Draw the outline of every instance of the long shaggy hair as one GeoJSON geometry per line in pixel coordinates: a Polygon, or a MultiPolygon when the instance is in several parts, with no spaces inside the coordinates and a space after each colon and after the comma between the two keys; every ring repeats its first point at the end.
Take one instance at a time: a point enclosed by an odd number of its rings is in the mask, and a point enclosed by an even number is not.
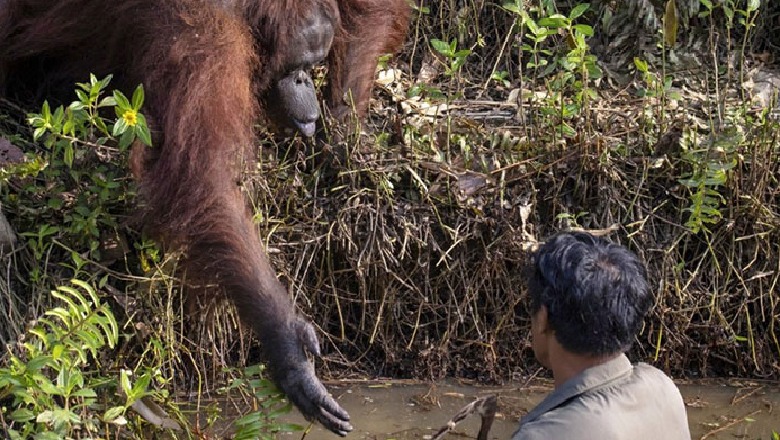
{"type": "Polygon", "coordinates": [[[191,274],[219,284],[234,303],[243,321],[254,328],[260,338],[274,378],[306,416],[316,418],[338,433],[348,432],[348,417],[328,395],[314,375],[302,349],[318,352],[313,328],[295,314],[292,302],[268,261],[238,185],[241,163],[252,162],[253,123],[278,110],[260,99],[289,68],[288,60],[301,50],[292,43],[313,16],[331,23],[335,32],[330,63],[331,91],[327,104],[337,109],[345,106],[344,94],[350,94],[360,116],[366,113],[378,55],[396,49],[403,40],[410,16],[406,0],[13,0],[0,0],[0,96],[13,89],[16,97],[34,101],[71,89],[74,82],[88,76],[113,74],[120,88],[128,89],[142,82],[147,92],[144,109],[153,131],[154,148],[136,146],[130,159],[143,201],[140,214],[145,231],[168,246],[185,249],[185,265],[191,274]],[[335,423],[326,413],[335,414],[335,423]]]}

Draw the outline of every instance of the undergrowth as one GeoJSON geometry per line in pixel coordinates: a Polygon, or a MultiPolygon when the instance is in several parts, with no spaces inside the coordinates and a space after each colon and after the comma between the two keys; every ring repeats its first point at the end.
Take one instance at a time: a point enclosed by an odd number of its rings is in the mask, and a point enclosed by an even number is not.
{"type": "MultiPolygon", "coordinates": [[[[262,139],[258,167],[245,175],[256,220],[273,262],[301,308],[322,330],[325,371],[335,376],[442,378],[450,375],[495,382],[533,375],[535,362],[526,336],[529,323],[522,272],[529,251],[550,234],[569,227],[593,230],[633,249],[647,264],[658,301],[630,356],[650,362],[676,376],[778,378],[780,306],[780,147],[776,97],[757,102],[750,76],[760,69],[749,53],[778,6],[748,1],[702,2],[693,17],[698,29],[667,9],[640,10],[630,18],[612,2],[541,1],[420,1],[416,3],[411,41],[381,88],[367,132],[323,149],[294,140],[262,139]],[[632,32],[617,35],[611,26],[627,26],[632,32]]],[[[299,428],[277,424],[273,417],[286,410],[278,396],[267,390],[258,370],[223,370],[224,365],[243,366],[258,360],[230,307],[205,295],[189,302],[183,298],[175,254],[166,253],[125,223],[135,194],[126,172],[128,137],[145,138],[139,91],[129,99],[91,96],[108,83],[94,78],[82,86],[76,107],[47,108],[30,118],[44,142],[36,144],[0,119],[6,137],[27,150],[27,162],[2,169],[2,206],[24,243],[4,260],[26,276],[9,281],[12,311],[3,315],[4,341],[19,341],[26,323],[51,309],[50,291],[73,277],[83,280],[119,313],[119,346],[131,347],[113,362],[79,364],[85,386],[104,390],[140,388],[182,423],[193,410],[197,421],[188,430],[203,436],[223,420],[218,408],[198,400],[196,409],[175,406],[177,392],[195,391],[199,398],[218,389],[263,411],[241,419],[240,428],[251,435],[299,428]],[[97,108],[112,109],[118,119],[104,120],[97,108]],[[185,319],[195,309],[199,319],[185,319]]],[[[101,391],[94,403],[88,395],[72,398],[73,413],[85,419],[140,421],[127,415],[128,401],[101,391]]],[[[52,427],[53,402],[45,408],[28,405],[13,426],[52,427]]],[[[7,369],[12,356],[24,365],[29,354],[13,349],[4,359],[7,369]]],[[[49,382],[60,375],[47,366],[49,382]]]]}
{"type": "MultiPolygon", "coordinates": [[[[28,150],[23,161],[3,166],[3,207],[10,212],[23,243],[19,251],[1,256],[28,279],[23,283],[6,280],[11,287],[4,298],[22,313],[9,314],[7,350],[0,359],[0,430],[12,439],[110,438],[120,436],[147,438],[155,431],[167,431],[169,438],[190,438],[213,430],[232,431],[236,438],[272,438],[275,433],[303,429],[295,425],[277,423],[276,419],[291,408],[258,368],[230,372],[233,384],[222,391],[227,401],[237,394],[250,410],[244,415],[210,416],[203,425],[198,416],[191,420],[171,395],[177,368],[171,368],[171,361],[182,360],[174,344],[167,345],[169,329],[139,318],[132,299],[116,288],[140,289],[142,285],[164,283],[163,255],[155,244],[130,231],[122,219],[132,207],[135,192],[126,170],[129,148],[135,141],[146,145],[140,148],[153,148],[150,131],[141,110],[144,99],[143,87],[137,87],[129,100],[118,89],[108,93],[111,76],[101,79],[91,76],[88,82],[77,84],[75,102],[54,108],[44,101],[40,112],[26,115],[36,147],[28,150]],[[30,323],[9,320],[14,316],[31,317],[30,323]],[[30,325],[26,334],[20,329],[30,325]]],[[[169,302],[155,288],[143,301],[169,302]]]]}

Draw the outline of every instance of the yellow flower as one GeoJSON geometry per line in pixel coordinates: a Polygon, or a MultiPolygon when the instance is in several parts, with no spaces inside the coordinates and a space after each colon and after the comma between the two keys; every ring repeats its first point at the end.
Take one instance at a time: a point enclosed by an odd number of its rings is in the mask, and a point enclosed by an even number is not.
{"type": "Polygon", "coordinates": [[[135,126],[137,123],[137,112],[132,109],[128,109],[123,113],[122,117],[126,122],[128,126],[135,126]]]}

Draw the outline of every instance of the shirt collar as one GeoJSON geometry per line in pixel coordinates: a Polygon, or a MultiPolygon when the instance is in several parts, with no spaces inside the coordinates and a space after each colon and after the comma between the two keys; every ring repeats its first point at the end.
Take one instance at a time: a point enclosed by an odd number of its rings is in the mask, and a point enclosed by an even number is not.
{"type": "Polygon", "coordinates": [[[597,388],[606,384],[625,375],[631,371],[632,366],[625,354],[621,355],[603,364],[592,367],[585,370],[568,380],[562,385],[549,394],[544,400],[525,416],[521,420],[520,425],[533,421],[542,415],[565,403],[569,400],[592,389],[597,388]]]}

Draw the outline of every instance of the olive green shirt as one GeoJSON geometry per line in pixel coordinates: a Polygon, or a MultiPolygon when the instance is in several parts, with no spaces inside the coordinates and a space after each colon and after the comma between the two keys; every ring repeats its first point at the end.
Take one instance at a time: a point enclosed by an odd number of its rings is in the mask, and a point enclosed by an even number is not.
{"type": "Polygon", "coordinates": [[[520,426],[511,440],[553,440],[557,439],[576,440],[634,440],[638,439],[671,440],[691,440],[684,402],[678,388],[663,372],[647,364],[632,365],[624,354],[603,364],[587,369],[558,387],[520,421],[520,426]]]}

